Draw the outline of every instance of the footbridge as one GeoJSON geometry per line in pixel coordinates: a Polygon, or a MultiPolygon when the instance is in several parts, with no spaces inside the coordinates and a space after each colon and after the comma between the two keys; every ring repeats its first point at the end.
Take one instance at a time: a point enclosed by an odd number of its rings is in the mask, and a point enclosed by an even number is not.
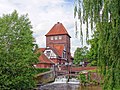
{"type": "Polygon", "coordinates": [[[70,76],[74,77],[78,76],[80,72],[87,73],[87,71],[94,70],[98,69],[95,67],[60,67],[59,69],[55,71],[56,76],[67,76],[72,77],[70,76]]]}

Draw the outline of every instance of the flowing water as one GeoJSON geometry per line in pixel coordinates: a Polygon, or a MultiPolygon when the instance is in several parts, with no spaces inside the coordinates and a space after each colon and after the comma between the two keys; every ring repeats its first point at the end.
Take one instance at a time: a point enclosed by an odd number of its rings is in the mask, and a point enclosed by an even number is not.
{"type": "Polygon", "coordinates": [[[67,82],[67,78],[65,77],[57,77],[55,80],[55,82],[47,84],[43,86],[39,87],[39,89],[37,90],[102,90],[100,86],[83,86],[85,87],[81,86],[80,85],[80,81],[79,83],[77,82],[79,81],[74,78],[70,79],[68,83],[67,82]]]}
{"type": "Polygon", "coordinates": [[[83,86],[85,87],[78,85],[65,83],[58,84],[50,83],[52,84],[48,84],[40,87],[38,90],[102,90],[100,86],[83,86]]]}

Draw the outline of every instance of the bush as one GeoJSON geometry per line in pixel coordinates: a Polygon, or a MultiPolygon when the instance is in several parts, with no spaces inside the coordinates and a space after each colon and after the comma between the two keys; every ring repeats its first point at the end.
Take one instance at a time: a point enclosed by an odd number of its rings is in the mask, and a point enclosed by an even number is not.
{"type": "Polygon", "coordinates": [[[46,72],[51,70],[48,68],[36,68],[36,74],[37,74],[41,73],[46,72]]]}
{"type": "Polygon", "coordinates": [[[85,75],[85,74],[80,73],[79,77],[77,78],[80,80],[81,84],[85,84],[84,85],[87,83],[87,79],[85,75]]]}

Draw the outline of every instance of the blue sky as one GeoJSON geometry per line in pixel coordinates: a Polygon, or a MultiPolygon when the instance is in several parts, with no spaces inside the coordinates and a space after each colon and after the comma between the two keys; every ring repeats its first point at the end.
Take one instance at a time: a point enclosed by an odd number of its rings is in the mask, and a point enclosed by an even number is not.
{"type": "Polygon", "coordinates": [[[15,10],[17,10],[20,15],[28,13],[28,15],[33,26],[33,27],[32,31],[34,32],[33,36],[35,37],[36,41],[36,42],[39,46],[40,47],[45,47],[46,42],[44,34],[45,35],[52,27],[52,26],[58,22],[64,23],[63,24],[72,38],[71,39],[71,50],[72,54],[73,54],[76,48],[76,47],[80,47],[80,40],[77,38],[75,38],[75,29],[74,22],[75,22],[73,13],[74,11],[74,0],[0,0],[0,16],[2,16],[4,14],[11,13],[15,10]]]}

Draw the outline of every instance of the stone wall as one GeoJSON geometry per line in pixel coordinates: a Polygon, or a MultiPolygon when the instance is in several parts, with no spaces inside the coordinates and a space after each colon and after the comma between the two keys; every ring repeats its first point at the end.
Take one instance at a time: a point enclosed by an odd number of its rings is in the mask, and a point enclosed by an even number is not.
{"type": "Polygon", "coordinates": [[[55,75],[54,71],[49,71],[47,72],[41,73],[35,76],[35,80],[36,80],[38,84],[44,84],[54,81],[55,77],[55,75]]]}

